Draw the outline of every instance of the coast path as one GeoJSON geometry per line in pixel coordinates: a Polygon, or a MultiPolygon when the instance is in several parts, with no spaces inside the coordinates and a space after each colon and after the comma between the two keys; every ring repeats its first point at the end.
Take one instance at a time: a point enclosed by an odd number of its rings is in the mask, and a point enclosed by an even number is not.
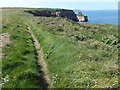
{"type": "Polygon", "coordinates": [[[42,49],[40,46],[40,44],[32,32],[31,28],[27,25],[28,29],[28,31],[33,39],[34,43],[33,41],[34,45],[34,46],[36,50],[38,57],[38,64],[40,68],[40,71],[42,71],[42,80],[43,78],[42,86],[43,88],[47,88],[51,83],[50,77],[48,73],[47,64],[44,59],[44,57],[42,49]]]}

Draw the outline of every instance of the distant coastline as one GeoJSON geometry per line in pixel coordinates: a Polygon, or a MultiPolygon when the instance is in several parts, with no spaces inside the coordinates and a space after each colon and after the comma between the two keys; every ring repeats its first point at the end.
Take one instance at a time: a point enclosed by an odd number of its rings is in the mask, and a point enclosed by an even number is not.
{"type": "Polygon", "coordinates": [[[118,10],[74,10],[75,13],[79,12],[77,11],[82,11],[83,13],[83,14],[87,15],[89,19],[88,23],[99,24],[109,24],[118,25],[118,10]]]}
{"type": "MultiPolygon", "coordinates": [[[[117,9],[105,10],[82,10],[76,9],[78,10],[73,10],[76,14],[80,11],[86,16],[88,16],[88,22],[86,23],[99,24],[109,24],[118,25],[118,10],[117,9]]],[[[0,7],[4,9],[11,8],[11,9],[14,8],[27,8],[25,7],[0,7]]],[[[53,9],[61,9],[59,8],[50,8],[53,9]]],[[[32,9],[30,6],[29,9],[32,9]]],[[[35,8],[38,9],[40,8],[35,8]]],[[[68,8],[67,10],[69,10],[68,8]]]]}

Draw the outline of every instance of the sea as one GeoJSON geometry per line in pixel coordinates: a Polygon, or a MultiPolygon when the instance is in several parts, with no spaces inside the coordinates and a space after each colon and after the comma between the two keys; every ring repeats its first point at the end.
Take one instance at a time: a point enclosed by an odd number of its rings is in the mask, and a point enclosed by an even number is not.
{"type": "Polygon", "coordinates": [[[118,25],[118,10],[74,10],[74,11],[77,15],[78,11],[79,11],[83,13],[84,15],[88,16],[88,22],[86,23],[100,24],[109,24],[118,25]]]}

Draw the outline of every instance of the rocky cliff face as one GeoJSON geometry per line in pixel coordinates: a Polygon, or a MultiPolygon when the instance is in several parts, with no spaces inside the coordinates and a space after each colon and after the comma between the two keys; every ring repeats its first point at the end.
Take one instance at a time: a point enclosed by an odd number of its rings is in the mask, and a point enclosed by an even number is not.
{"type": "Polygon", "coordinates": [[[61,11],[61,17],[65,17],[74,21],[79,21],[76,15],[73,11],[74,10],[63,10],[65,11],[61,11]]]}
{"type": "Polygon", "coordinates": [[[73,10],[59,9],[55,10],[57,9],[47,9],[43,10],[37,10],[25,11],[28,12],[34,15],[35,16],[44,16],[48,17],[52,16],[57,17],[64,17],[70,19],[74,21],[86,21],[86,17],[84,16],[81,17],[76,15],[73,10]]]}
{"type": "Polygon", "coordinates": [[[78,16],[77,14],[77,17],[80,23],[81,22],[87,22],[88,21],[88,17],[86,16],[78,16]]]}
{"type": "Polygon", "coordinates": [[[32,14],[35,16],[47,16],[45,17],[55,16],[55,12],[57,11],[45,10],[32,10],[28,11],[24,11],[32,14]]]}

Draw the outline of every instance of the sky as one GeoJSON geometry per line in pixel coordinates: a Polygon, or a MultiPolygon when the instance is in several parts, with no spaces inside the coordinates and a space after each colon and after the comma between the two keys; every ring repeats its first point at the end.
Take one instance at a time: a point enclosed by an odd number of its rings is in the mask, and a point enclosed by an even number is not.
{"type": "Polygon", "coordinates": [[[35,8],[59,8],[68,9],[72,9],[87,10],[105,10],[118,9],[118,1],[120,0],[0,0],[0,7],[28,7],[32,8],[30,7],[35,8]]]}

